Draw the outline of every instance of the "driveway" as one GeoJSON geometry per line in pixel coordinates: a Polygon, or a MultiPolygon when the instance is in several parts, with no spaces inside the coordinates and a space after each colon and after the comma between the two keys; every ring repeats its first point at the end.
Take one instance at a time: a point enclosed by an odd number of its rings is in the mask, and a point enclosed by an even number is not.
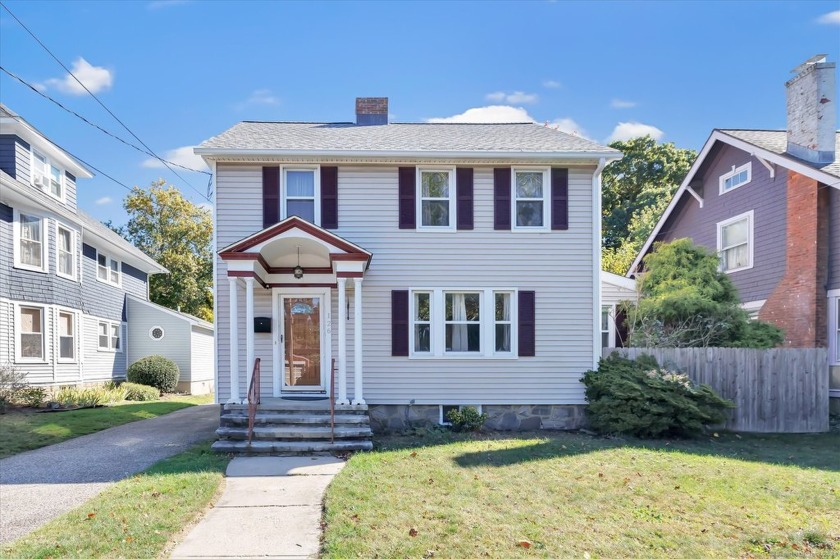
{"type": "Polygon", "coordinates": [[[211,439],[219,423],[219,408],[216,404],[189,407],[160,417],[134,422],[0,460],[0,543],[10,542],[38,528],[54,518],[82,504],[115,482],[143,470],[158,461],[181,452],[198,442],[211,439]]]}

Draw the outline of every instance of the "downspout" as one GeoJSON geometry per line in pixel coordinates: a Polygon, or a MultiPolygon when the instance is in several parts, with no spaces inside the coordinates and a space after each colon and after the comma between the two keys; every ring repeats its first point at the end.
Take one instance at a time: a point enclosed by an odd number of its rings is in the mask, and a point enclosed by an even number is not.
{"type": "Polygon", "coordinates": [[[592,205],[593,237],[593,301],[594,305],[593,314],[593,361],[592,368],[596,370],[601,354],[600,316],[601,312],[601,237],[602,223],[601,208],[602,204],[601,195],[601,178],[602,172],[607,163],[606,158],[601,157],[592,177],[592,191],[593,201],[592,205]]]}

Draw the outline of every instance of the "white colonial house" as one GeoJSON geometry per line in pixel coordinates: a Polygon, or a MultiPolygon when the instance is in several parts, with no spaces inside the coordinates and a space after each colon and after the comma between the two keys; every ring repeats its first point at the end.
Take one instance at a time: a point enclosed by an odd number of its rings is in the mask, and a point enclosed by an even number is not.
{"type": "Polygon", "coordinates": [[[299,411],[324,412],[335,394],[337,419],[346,448],[369,446],[368,412],[374,429],[402,429],[413,423],[442,422],[449,407],[476,406],[489,416],[487,425],[501,429],[564,428],[579,426],[585,401],[580,376],[595,365],[601,353],[600,252],[600,174],[606,164],[622,155],[617,151],[539,124],[462,124],[388,123],[387,98],[361,98],[356,100],[356,123],[242,122],[195,148],[215,172],[216,381],[218,402],[224,406],[217,448],[227,450],[309,450],[326,447],[295,441],[326,436],[304,428],[299,411]],[[253,383],[260,386],[254,443],[244,443],[245,400],[253,383]],[[259,383],[252,380],[259,359],[259,383]]]}

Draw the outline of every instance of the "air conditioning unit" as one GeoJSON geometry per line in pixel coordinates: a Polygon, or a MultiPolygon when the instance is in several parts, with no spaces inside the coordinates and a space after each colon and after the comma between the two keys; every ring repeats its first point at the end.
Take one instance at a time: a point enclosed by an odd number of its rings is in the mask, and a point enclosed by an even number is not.
{"type": "Polygon", "coordinates": [[[46,178],[42,175],[35,175],[32,180],[33,185],[40,188],[45,191],[48,186],[48,182],[46,178]]]}

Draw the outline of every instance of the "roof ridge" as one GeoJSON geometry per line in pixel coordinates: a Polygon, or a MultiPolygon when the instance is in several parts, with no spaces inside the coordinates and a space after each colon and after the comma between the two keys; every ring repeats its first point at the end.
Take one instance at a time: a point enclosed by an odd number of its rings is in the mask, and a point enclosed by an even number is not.
{"type": "MultiPolygon", "coordinates": [[[[486,125],[539,125],[539,123],[522,121],[524,122],[482,122],[478,123],[474,122],[390,122],[386,125],[457,125],[461,126],[465,125],[469,126],[486,125]]],[[[357,126],[366,128],[374,125],[358,125],[353,122],[342,121],[334,122],[306,121],[277,121],[255,120],[244,120],[239,123],[266,124],[296,124],[319,125],[344,125],[357,126]]]]}

